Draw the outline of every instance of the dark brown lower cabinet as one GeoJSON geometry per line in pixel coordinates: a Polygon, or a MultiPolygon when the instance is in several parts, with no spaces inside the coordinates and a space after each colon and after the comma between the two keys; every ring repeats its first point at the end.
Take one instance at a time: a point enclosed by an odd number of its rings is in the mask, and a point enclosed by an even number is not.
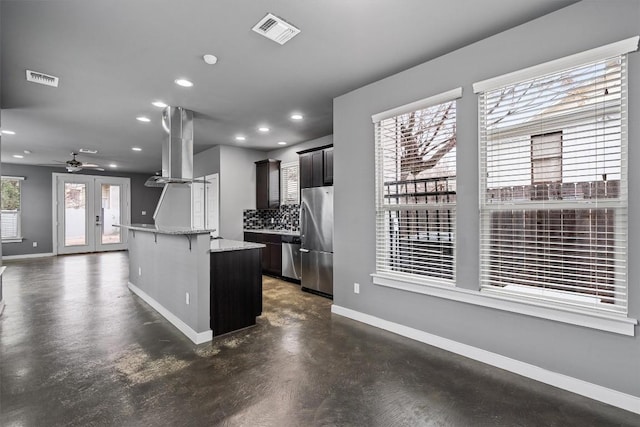
{"type": "Polygon", "coordinates": [[[234,251],[212,252],[210,256],[210,325],[214,337],[250,326],[255,325],[257,316],[262,313],[262,280],[261,265],[262,249],[247,249],[234,251]]]}
{"type": "Polygon", "coordinates": [[[246,241],[265,244],[266,247],[262,249],[262,258],[261,263],[263,273],[271,275],[280,276],[282,275],[282,251],[281,236],[276,234],[256,233],[245,232],[244,239],[246,241]]]}

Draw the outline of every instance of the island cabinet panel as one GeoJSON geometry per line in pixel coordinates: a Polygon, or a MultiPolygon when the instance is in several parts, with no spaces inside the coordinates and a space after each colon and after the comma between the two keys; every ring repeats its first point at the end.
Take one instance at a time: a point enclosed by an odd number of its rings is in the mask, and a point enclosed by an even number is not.
{"type": "Polygon", "coordinates": [[[210,313],[213,336],[217,336],[256,324],[256,317],[261,314],[262,308],[261,249],[242,250],[211,253],[210,267],[211,295],[210,313]]]}

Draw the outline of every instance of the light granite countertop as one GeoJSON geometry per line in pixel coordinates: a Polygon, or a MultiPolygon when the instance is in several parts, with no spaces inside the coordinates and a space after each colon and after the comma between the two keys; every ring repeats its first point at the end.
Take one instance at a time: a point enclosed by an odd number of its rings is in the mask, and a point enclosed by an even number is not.
{"type": "Polygon", "coordinates": [[[204,234],[208,234],[215,231],[214,229],[194,229],[190,227],[165,227],[159,228],[152,224],[142,224],[120,225],[114,225],[116,226],[137,231],[151,232],[160,234],[181,235],[204,234]]]}
{"type": "Polygon", "coordinates": [[[226,239],[211,239],[210,252],[219,252],[240,250],[264,248],[266,245],[258,243],[249,242],[232,240],[226,239]]]}
{"type": "Polygon", "coordinates": [[[284,229],[245,229],[242,231],[247,232],[255,233],[274,234],[292,236],[300,236],[300,231],[295,231],[284,229]]]}

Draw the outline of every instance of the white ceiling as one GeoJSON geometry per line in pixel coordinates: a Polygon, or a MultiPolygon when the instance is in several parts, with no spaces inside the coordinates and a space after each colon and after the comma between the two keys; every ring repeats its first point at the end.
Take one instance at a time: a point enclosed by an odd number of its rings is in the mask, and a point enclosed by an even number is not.
{"type": "Polygon", "coordinates": [[[80,160],[102,165],[116,163],[120,171],[151,172],[160,169],[162,134],[159,109],[149,104],[157,99],[195,111],[195,152],[217,145],[229,144],[267,151],[279,148],[278,140],[293,144],[332,134],[332,98],[571,4],[573,0],[260,0],[1,0],[1,127],[17,134],[2,136],[2,163],[49,164],[69,159],[69,153],[81,148],[98,149],[99,154],[78,156],[80,160]],[[268,11],[296,25],[302,32],[282,47],[250,30],[268,11]],[[26,82],[26,68],[60,77],[58,89],[26,82]],[[185,90],[172,82],[181,76],[194,81],[194,87],[185,90]],[[206,52],[218,56],[218,64],[210,67],[201,58],[206,52]],[[293,122],[288,117],[295,110],[305,115],[303,122],[293,122]],[[256,128],[264,123],[272,131],[261,135],[256,128]],[[151,117],[151,123],[139,123],[135,118],[140,115],[151,117]],[[33,151],[22,160],[11,157],[26,150],[33,151]],[[238,133],[247,136],[242,144],[233,139],[238,133]],[[132,152],[132,146],[143,148],[141,152],[132,152]]]}

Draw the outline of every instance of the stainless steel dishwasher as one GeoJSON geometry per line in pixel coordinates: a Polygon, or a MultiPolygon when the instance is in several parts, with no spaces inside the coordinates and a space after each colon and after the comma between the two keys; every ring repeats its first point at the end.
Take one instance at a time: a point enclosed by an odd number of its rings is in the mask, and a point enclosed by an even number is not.
{"type": "Polygon", "coordinates": [[[299,281],[301,278],[301,260],[300,253],[301,241],[299,236],[282,235],[282,276],[291,279],[299,281]]]}

